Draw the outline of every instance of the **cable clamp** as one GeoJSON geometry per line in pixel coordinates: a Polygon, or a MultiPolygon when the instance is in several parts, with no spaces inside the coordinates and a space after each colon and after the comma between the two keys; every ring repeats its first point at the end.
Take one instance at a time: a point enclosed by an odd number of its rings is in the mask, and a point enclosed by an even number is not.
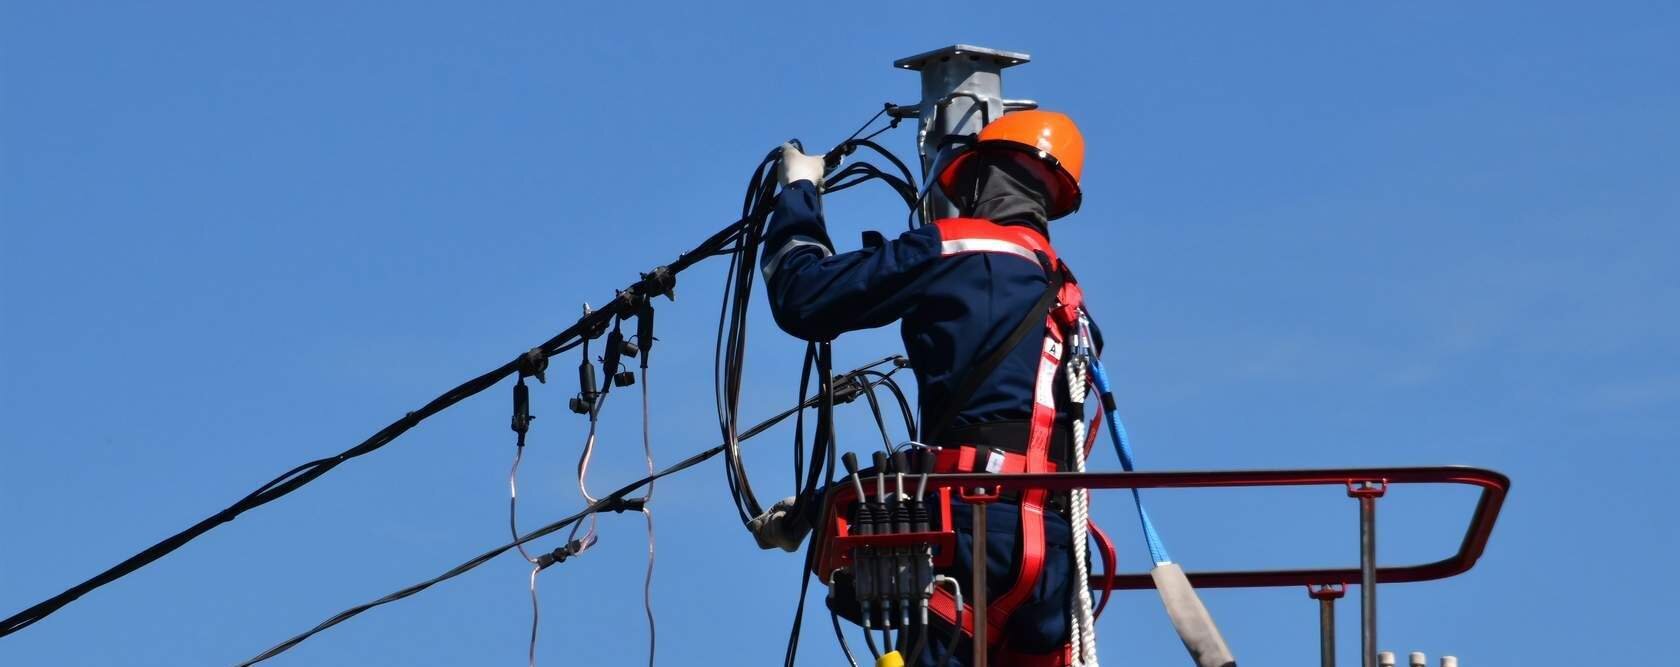
{"type": "Polygon", "coordinates": [[[548,366],[548,358],[540,346],[532,348],[520,356],[518,372],[520,378],[533,377],[540,383],[546,383],[545,372],[548,366]]]}
{"type": "Polygon", "coordinates": [[[604,500],[605,504],[596,512],[603,512],[610,511],[616,513],[622,513],[627,511],[638,512],[643,510],[647,502],[647,498],[608,498],[604,500]]]}
{"type": "Polygon", "coordinates": [[[674,288],[676,280],[675,274],[666,266],[655,267],[652,271],[640,274],[641,280],[634,290],[638,293],[647,297],[656,297],[662,295],[666,296],[669,300],[674,301],[674,288]]]}
{"type": "Polygon", "coordinates": [[[538,556],[536,565],[538,570],[545,569],[555,564],[562,563],[581,552],[586,547],[581,540],[572,540],[565,545],[555,549],[551,552],[538,556]]]}
{"type": "Polygon", "coordinates": [[[854,400],[862,394],[867,385],[866,379],[860,375],[837,375],[830,381],[833,388],[833,401],[835,405],[847,404],[854,400]]]}
{"type": "MultiPolygon", "coordinates": [[[[579,338],[585,340],[591,340],[597,338],[605,334],[612,318],[608,317],[602,319],[592,327],[579,332],[579,338]]],[[[586,301],[582,308],[583,313],[579,320],[580,325],[584,324],[595,312],[586,301]]]]}

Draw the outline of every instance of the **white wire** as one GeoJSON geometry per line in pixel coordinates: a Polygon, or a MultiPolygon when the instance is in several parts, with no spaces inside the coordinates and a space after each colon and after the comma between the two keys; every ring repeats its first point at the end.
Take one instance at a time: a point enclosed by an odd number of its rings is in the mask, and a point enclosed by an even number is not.
{"type": "MultiPolygon", "coordinates": [[[[953,578],[943,575],[935,575],[930,586],[936,587],[942,584],[949,584],[954,601],[953,624],[953,632],[944,649],[944,655],[939,664],[944,665],[949,663],[956,648],[958,639],[962,633],[964,604],[960,582],[953,578]]],[[[916,659],[920,656],[912,656],[912,659],[916,659]]]]}
{"type": "Polygon", "coordinates": [[[537,575],[541,568],[538,564],[538,560],[530,556],[523,546],[517,542],[520,535],[516,523],[517,495],[517,472],[522,459],[523,447],[516,447],[516,454],[509,473],[510,505],[509,525],[519,553],[532,567],[529,579],[529,586],[532,609],[532,619],[528,655],[528,667],[536,667],[535,653],[539,618],[539,602],[536,583],[537,575]]]}
{"type": "Polygon", "coordinates": [[[538,599],[536,583],[538,573],[542,568],[534,563],[530,575],[530,591],[532,603],[532,618],[530,638],[528,649],[528,667],[536,667],[536,649],[539,617],[538,608],[538,599]]]}
{"type": "MultiPolygon", "coordinates": [[[[602,393],[591,406],[589,429],[577,469],[577,484],[579,492],[589,505],[598,501],[587,489],[587,476],[596,440],[598,424],[598,412],[605,397],[602,393]]],[[[577,553],[581,553],[594,545],[597,540],[597,531],[598,515],[592,513],[589,517],[586,531],[581,539],[577,553]]],[[[568,541],[577,540],[578,531],[585,525],[581,522],[573,525],[568,537],[568,541]]]]}
{"type": "MultiPolygon", "coordinates": [[[[647,556],[647,565],[644,581],[644,608],[648,621],[649,639],[648,667],[653,667],[656,649],[656,626],[651,597],[651,585],[653,578],[655,562],[655,535],[653,515],[649,506],[653,496],[654,483],[650,482],[643,497],[642,512],[646,521],[648,539],[647,556]]],[[[642,424],[644,452],[648,474],[652,476],[656,470],[651,448],[648,370],[645,366],[641,369],[642,399],[642,424]]]]}

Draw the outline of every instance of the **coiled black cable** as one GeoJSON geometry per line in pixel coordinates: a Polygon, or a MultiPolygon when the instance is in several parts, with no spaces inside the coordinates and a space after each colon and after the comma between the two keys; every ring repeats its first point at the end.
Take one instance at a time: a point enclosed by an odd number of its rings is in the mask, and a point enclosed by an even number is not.
{"type": "MultiPolygon", "coordinates": [[[[763,236],[778,195],[776,174],[781,158],[780,148],[767,153],[753,172],[742,200],[742,227],[725,251],[730,257],[719,316],[717,340],[714,349],[714,393],[721,436],[726,445],[725,478],[740,521],[745,525],[765,510],[751,484],[735,435],[747,344],[747,324],[757,261],[763,236]]],[[[898,124],[898,120],[860,140],[858,136],[885,113],[885,107],[824,157],[827,162],[834,162],[862,148],[884,156],[900,174],[896,176],[865,162],[852,163],[827,176],[829,192],[849,188],[870,180],[882,180],[904,199],[907,207],[915,208],[918,196],[908,168],[901,160],[871,139],[898,124]]],[[[832,447],[819,417],[818,435],[812,441],[812,457],[807,467],[803,435],[803,416],[795,440],[794,467],[797,500],[804,514],[810,514],[809,504],[824,478],[823,469],[815,465],[832,447]]],[[[812,364],[828,343],[816,343],[808,347],[802,371],[801,398],[808,384],[812,364]]],[[[825,466],[831,478],[834,465],[825,466]]]]}

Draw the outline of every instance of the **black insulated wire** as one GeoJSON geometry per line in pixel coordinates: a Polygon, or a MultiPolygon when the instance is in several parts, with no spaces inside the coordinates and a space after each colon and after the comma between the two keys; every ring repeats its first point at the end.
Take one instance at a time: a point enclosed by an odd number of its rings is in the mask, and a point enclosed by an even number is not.
{"type": "Polygon", "coordinates": [[[376,432],[362,442],[338,454],[300,464],[264,484],[231,505],[129,557],[90,578],[0,621],[0,637],[10,635],[43,619],[86,594],[141,569],[239,515],[290,494],[347,461],[380,449],[428,418],[499,383],[528,365],[531,354],[544,360],[578,346],[584,334],[606,324],[629,299],[669,295],[677,274],[695,263],[712,256],[740,234],[745,222],[738,219],[668,264],[642,275],[640,280],[618,294],[612,305],[586,316],[515,359],[453,387],[376,432]]]}
{"type": "MultiPolygon", "coordinates": [[[[743,215],[668,264],[650,270],[599,310],[589,313],[520,357],[457,385],[391,423],[358,444],[335,455],[300,464],[264,484],[231,505],[129,557],[94,576],[0,621],[0,637],[7,636],[45,618],[78,598],[150,564],[239,515],[280,498],[312,482],[343,463],[382,448],[428,418],[500,382],[527,365],[532,354],[543,360],[574,348],[602,332],[614,317],[622,318],[637,301],[672,293],[676,275],[703,259],[725,254],[731,257],[730,281],[749,284],[763,225],[774,202],[775,184],[772,168],[780,153],[773,151],[759,164],[743,202],[743,215]]],[[[726,474],[744,522],[762,511],[753,495],[740,460],[736,416],[740,384],[740,366],[734,363],[727,373],[715,368],[714,381],[720,386],[719,409],[726,450],[735,454],[726,474]]],[[[733,291],[736,318],[720,315],[719,358],[741,359],[745,346],[745,314],[751,287],[731,290],[726,287],[726,311],[733,291]],[[726,356],[723,335],[726,320],[731,322],[728,350],[726,356]]],[[[867,139],[844,142],[867,147],[871,142],[867,139]]],[[[851,136],[857,137],[873,120],[851,136]]]]}
{"type": "MultiPolygon", "coordinates": [[[[537,589],[537,575],[543,568],[538,558],[531,556],[522,544],[516,544],[519,555],[530,564],[529,587],[532,615],[528,653],[528,663],[531,667],[535,665],[535,651],[540,611],[537,589]]],[[[509,526],[511,535],[517,542],[519,535],[517,524],[517,474],[522,459],[524,434],[521,433],[509,475],[509,526]]]]}
{"type": "Polygon", "coordinates": [[[885,375],[878,372],[871,372],[868,377],[875,377],[887,379],[875,386],[884,387],[893,394],[900,411],[906,431],[906,441],[914,441],[917,435],[915,413],[909,402],[905,393],[895,380],[892,380],[885,375]]]}
{"type": "Polygon", "coordinates": [[[863,394],[869,407],[882,439],[884,449],[890,452],[896,449],[888,430],[881,408],[880,403],[873,388],[865,389],[863,394]]]}
{"type": "MultiPolygon", "coordinates": [[[[691,468],[724,452],[727,444],[720,444],[689,457],[658,472],[627,484],[577,512],[518,537],[511,542],[482,553],[435,577],[404,588],[370,602],[354,606],[330,617],[309,630],[292,637],[239,665],[245,667],[272,658],[317,634],[371,609],[412,596],[433,586],[461,575],[519,546],[563,530],[589,514],[639,508],[639,500],[628,498],[630,494],[658,480],[691,468]]],[[[773,427],[798,412],[816,406],[822,399],[814,398],[775,415],[740,433],[739,440],[750,439],[773,427]]],[[[902,357],[890,356],[860,367],[841,377],[846,382],[862,373],[890,363],[895,366],[892,373],[901,368],[902,357]]],[[[538,557],[539,563],[545,567],[565,560],[574,545],[569,545],[538,557]]]]}
{"type": "Polygon", "coordinates": [[[832,626],[837,640],[848,662],[851,667],[858,667],[857,661],[847,641],[839,621],[839,614],[831,609],[830,614],[832,626]]]}
{"type": "Polygon", "coordinates": [[[750,304],[754,268],[764,228],[774,204],[776,181],[774,171],[780,160],[780,148],[767,154],[754,173],[743,201],[742,212],[743,227],[734,244],[738,251],[732,255],[726,276],[723,307],[720,312],[718,336],[714,353],[714,383],[721,435],[726,446],[725,474],[732,498],[743,526],[764,511],[752,489],[740,453],[737,435],[739,398],[742,381],[747,331],[747,311],[750,304]]]}

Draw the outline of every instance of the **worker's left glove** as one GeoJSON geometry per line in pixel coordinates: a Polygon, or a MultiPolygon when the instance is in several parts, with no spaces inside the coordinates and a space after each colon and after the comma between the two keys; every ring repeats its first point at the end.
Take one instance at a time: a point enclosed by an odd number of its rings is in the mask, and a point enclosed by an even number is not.
{"type": "Polygon", "coordinates": [[[795,497],[788,497],[776,503],[762,514],[750,520],[748,526],[761,549],[779,548],[788,552],[796,552],[805,537],[811,531],[811,527],[804,519],[793,512],[796,501],[795,497]]]}
{"type": "Polygon", "coordinates": [[[825,165],[824,158],[820,155],[814,156],[806,155],[791,143],[782,144],[778,183],[785,188],[790,184],[800,181],[809,181],[819,189],[821,188],[825,165]]]}

